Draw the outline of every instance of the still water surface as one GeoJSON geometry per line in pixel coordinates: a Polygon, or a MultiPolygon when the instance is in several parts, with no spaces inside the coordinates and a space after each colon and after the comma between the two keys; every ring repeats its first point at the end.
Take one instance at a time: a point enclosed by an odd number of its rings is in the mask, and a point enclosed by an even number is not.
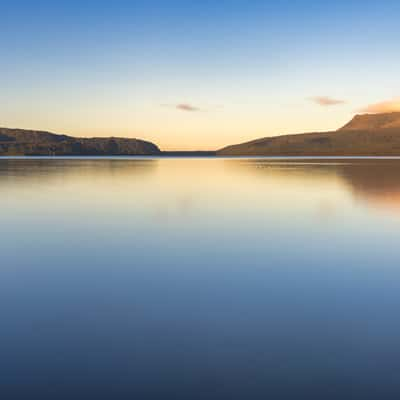
{"type": "Polygon", "coordinates": [[[122,159],[0,159],[0,319],[0,392],[4,398],[77,399],[389,399],[400,399],[400,160],[357,159],[122,159]]]}

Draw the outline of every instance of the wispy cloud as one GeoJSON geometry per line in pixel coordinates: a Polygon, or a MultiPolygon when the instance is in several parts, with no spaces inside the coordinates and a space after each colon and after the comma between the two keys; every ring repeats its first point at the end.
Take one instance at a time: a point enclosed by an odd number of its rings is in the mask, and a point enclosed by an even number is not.
{"type": "Polygon", "coordinates": [[[200,108],[190,104],[186,103],[181,103],[176,105],[176,109],[183,111],[190,112],[197,112],[202,110],[200,108]]]}
{"type": "Polygon", "coordinates": [[[198,107],[188,103],[181,103],[177,104],[161,104],[162,107],[166,107],[175,109],[180,111],[189,112],[198,112],[203,111],[202,109],[198,107]]]}
{"type": "Polygon", "coordinates": [[[326,107],[327,106],[332,106],[344,104],[347,102],[341,99],[337,99],[327,96],[314,96],[316,97],[311,97],[310,100],[318,105],[326,107]]]}
{"type": "Polygon", "coordinates": [[[397,97],[397,98],[369,105],[366,107],[360,110],[361,112],[370,113],[384,113],[400,111],[400,97],[397,97]]]}
{"type": "Polygon", "coordinates": [[[221,105],[217,105],[206,107],[208,108],[199,107],[190,103],[180,103],[176,104],[159,104],[163,107],[165,107],[185,112],[192,112],[190,113],[199,112],[208,112],[218,110],[223,108],[223,106],[221,105]]]}

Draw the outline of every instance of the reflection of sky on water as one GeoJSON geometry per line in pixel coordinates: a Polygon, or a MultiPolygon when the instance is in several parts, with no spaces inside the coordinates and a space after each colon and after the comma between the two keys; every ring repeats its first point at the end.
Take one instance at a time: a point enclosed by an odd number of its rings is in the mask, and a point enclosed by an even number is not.
{"type": "Polygon", "coordinates": [[[126,394],[140,398],[192,398],[194,392],[210,398],[264,398],[267,391],[274,398],[291,398],[302,394],[309,398],[342,398],[351,390],[355,398],[367,398],[379,392],[381,399],[400,388],[393,374],[399,367],[398,341],[400,326],[397,318],[399,285],[398,213],[383,198],[397,204],[399,161],[310,161],[206,159],[76,160],[0,160],[1,227],[0,310],[3,320],[0,354],[0,385],[24,394],[57,392],[70,399],[74,391],[104,398],[126,394]]]}

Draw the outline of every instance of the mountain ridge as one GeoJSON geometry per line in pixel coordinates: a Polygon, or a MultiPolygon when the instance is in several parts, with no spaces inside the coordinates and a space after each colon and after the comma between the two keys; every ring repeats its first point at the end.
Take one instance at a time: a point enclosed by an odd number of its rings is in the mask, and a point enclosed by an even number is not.
{"type": "Polygon", "coordinates": [[[363,114],[357,115],[347,124],[335,131],[318,132],[291,134],[261,138],[247,142],[225,147],[219,150],[217,154],[223,156],[370,156],[400,155],[400,112],[379,114],[363,114]]]}
{"type": "Polygon", "coordinates": [[[364,130],[383,129],[387,129],[400,128],[400,112],[392,112],[388,113],[366,114],[358,114],[353,117],[351,121],[350,121],[338,130],[364,130]]]}
{"type": "Polygon", "coordinates": [[[46,131],[31,130],[14,128],[0,128],[0,156],[13,156],[17,155],[28,156],[107,156],[130,155],[209,156],[215,155],[220,156],[367,156],[371,155],[388,156],[400,155],[400,112],[376,114],[362,114],[356,115],[346,124],[335,131],[289,134],[261,138],[243,143],[228,146],[214,152],[164,152],[154,143],[135,138],[105,137],[79,138],[63,134],[58,134],[46,131]]]}
{"type": "Polygon", "coordinates": [[[43,131],[12,128],[0,128],[0,156],[14,156],[18,155],[27,156],[31,155],[36,156],[42,156],[53,155],[57,156],[80,155],[152,155],[156,155],[161,153],[160,149],[154,143],[134,138],[107,137],[103,138],[96,137],[90,138],[77,138],[72,136],[43,131]]]}

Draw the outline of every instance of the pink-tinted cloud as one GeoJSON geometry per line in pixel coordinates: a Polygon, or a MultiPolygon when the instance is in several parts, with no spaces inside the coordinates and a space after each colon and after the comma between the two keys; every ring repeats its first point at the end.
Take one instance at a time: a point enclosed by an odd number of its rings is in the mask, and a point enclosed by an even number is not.
{"type": "Polygon", "coordinates": [[[187,103],[176,104],[176,109],[183,111],[190,112],[196,112],[201,111],[201,109],[197,107],[187,103]]]}
{"type": "Polygon", "coordinates": [[[340,99],[336,99],[328,96],[315,96],[317,97],[312,97],[310,100],[317,104],[321,106],[332,106],[344,104],[347,102],[345,101],[340,99]]]}
{"type": "Polygon", "coordinates": [[[180,111],[189,112],[197,112],[204,111],[204,110],[198,107],[188,103],[179,103],[177,104],[161,104],[162,107],[172,108],[180,111]]]}
{"type": "Polygon", "coordinates": [[[400,110],[400,97],[393,99],[373,104],[369,105],[361,110],[360,109],[361,112],[370,113],[382,113],[399,112],[400,110]]]}

